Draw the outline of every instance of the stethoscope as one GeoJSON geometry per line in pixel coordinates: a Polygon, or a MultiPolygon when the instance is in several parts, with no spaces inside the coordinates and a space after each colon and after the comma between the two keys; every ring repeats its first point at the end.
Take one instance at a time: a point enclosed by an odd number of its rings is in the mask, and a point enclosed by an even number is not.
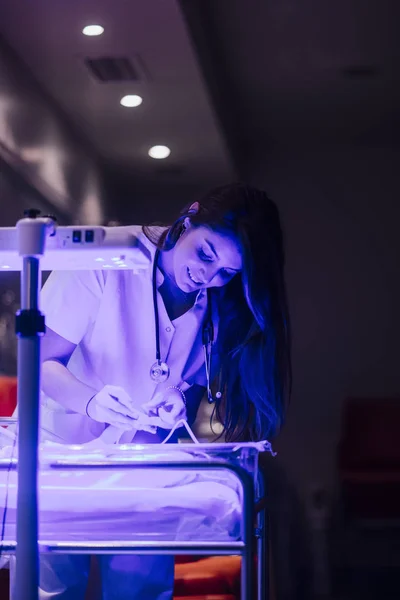
{"type": "MultiPolygon", "coordinates": [[[[150,378],[157,383],[162,383],[168,380],[170,376],[170,369],[167,363],[161,360],[160,339],[160,330],[157,291],[157,269],[159,254],[161,252],[157,249],[155,253],[152,276],[152,282],[153,302],[155,325],[156,351],[156,361],[150,368],[150,378]]],[[[211,367],[211,357],[212,345],[214,341],[214,329],[212,317],[211,295],[207,289],[207,309],[205,318],[203,323],[202,334],[202,343],[204,351],[205,364],[207,384],[207,398],[209,403],[215,402],[214,401],[210,385],[211,367]]],[[[216,399],[220,399],[222,395],[221,392],[216,392],[216,399]]]]}

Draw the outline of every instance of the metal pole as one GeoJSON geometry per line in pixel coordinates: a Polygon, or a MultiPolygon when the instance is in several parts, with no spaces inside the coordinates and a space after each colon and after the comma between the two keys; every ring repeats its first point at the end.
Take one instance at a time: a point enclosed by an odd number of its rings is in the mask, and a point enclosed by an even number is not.
{"type": "Polygon", "coordinates": [[[251,479],[247,481],[242,480],[243,492],[242,539],[244,546],[242,557],[241,572],[241,600],[253,600],[254,579],[253,546],[254,514],[254,484],[251,479]]]}
{"type": "MultiPolygon", "coordinates": [[[[257,526],[256,530],[257,544],[257,600],[269,600],[269,560],[267,538],[268,533],[267,528],[266,509],[261,509],[257,516],[257,526]]],[[[265,497],[266,492],[265,479],[261,469],[259,469],[258,492],[259,499],[265,497]]]]}
{"type": "Polygon", "coordinates": [[[241,552],[242,556],[241,575],[241,600],[254,600],[254,586],[253,581],[254,577],[253,548],[254,513],[254,483],[250,474],[242,467],[220,461],[196,461],[189,463],[179,461],[175,462],[149,463],[145,461],[135,464],[116,461],[109,463],[94,461],[88,461],[84,464],[66,459],[59,459],[50,465],[52,469],[62,469],[62,470],[79,468],[99,470],[104,469],[128,469],[132,468],[139,469],[156,469],[165,468],[177,470],[192,470],[196,469],[221,470],[227,470],[235,473],[242,487],[243,504],[241,526],[241,534],[243,545],[241,552]]]}
{"type": "MultiPolygon", "coordinates": [[[[17,524],[16,570],[15,587],[15,600],[38,600],[39,565],[38,556],[38,515],[37,496],[38,442],[40,386],[40,338],[38,333],[34,333],[28,328],[25,333],[20,331],[18,341],[18,408],[19,416],[18,439],[18,479],[17,524]]],[[[21,311],[33,311],[36,315],[38,308],[39,282],[39,260],[34,257],[24,257],[21,275],[21,311]]]]}

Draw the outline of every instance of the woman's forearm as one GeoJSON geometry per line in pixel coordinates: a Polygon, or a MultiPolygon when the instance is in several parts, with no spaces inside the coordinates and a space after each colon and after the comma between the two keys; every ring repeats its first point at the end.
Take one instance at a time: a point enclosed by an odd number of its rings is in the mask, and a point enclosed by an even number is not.
{"type": "Polygon", "coordinates": [[[94,389],[78,380],[62,363],[55,360],[48,360],[42,363],[42,383],[41,387],[45,394],[66,408],[75,412],[82,414],[86,414],[86,407],[88,402],[98,390],[94,389]]]}

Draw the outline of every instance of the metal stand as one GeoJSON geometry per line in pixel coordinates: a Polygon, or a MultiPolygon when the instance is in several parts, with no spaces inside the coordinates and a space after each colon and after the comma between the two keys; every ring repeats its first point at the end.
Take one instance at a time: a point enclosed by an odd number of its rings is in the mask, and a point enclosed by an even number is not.
{"type": "Polygon", "coordinates": [[[75,542],[47,545],[46,550],[52,552],[84,553],[131,554],[188,554],[221,555],[240,554],[242,558],[241,571],[241,600],[255,600],[253,545],[254,519],[254,482],[252,477],[243,467],[218,460],[211,460],[206,461],[198,460],[192,462],[174,461],[153,462],[141,461],[135,464],[113,460],[112,463],[86,461],[85,464],[62,459],[50,466],[54,469],[67,470],[83,469],[94,470],[120,469],[118,470],[141,469],[158,470],[162,469],[198,471],[206,470],[211,471],[228,471],[235,475],[242,489],[241,542],[181,542],[177,541],[167,542],[141,542],[135,541],[122,543],[118,542],[79,543],[75,542]]]}
{"type": "MultiPolygon", "coordinates": [[[[204,541],[154,541],[132,540],[128,541],[112,540],[84,541],[51,541],[41,540],[39,546],[42,552],[68,554],[139,554],[176,555],[183,554],[206,555],[242,555],[241,574],[241,600],[265,600],[263,590],[261,596],[255,596],[253,539],[254,525],[254,482],[252,477],[243,467],[216,459],[198,460],[192,462],[172,461],[153,462],[141,461],[130,463],[126,461],[107,460],[95,461],[88,460],[84,462],[65,459],[60,459],[47,468],[64,471],[71,470],[136,470],[147,469],[156,471],[164,469],[192,471],[225,471],[235,475],[241,487],[242,509],[240,528],[241,533],[240,540],[222,542],[204,541]]],[[[29,586],[31,582],[26,578],[19,589],[25,596],[20,595],[19,600],[31,599],[34,591],[29,586]]],[[[16,541],[0,542],[2,552],[13,553],[16,549],[16,541]]],[[[2,463],[0,469],[15,468],[15,464],[2,463]]],[[[24,579],[24,574],[18,570],[17,576],[24,579]]],[[[37,542],[34,550],[37,551],[37,542]]]]}
{"type": "Polygon", "coordinates": [[[21,274],[21,308],[16,319],[16,330],[18,337],[18,476],[17,521],[16,572],[15,600],[38,600],[39,563],[38,554],[37,466],[38,448],[40,386],[40,337],[45,331],[44,318],[38,310],[38,302],[40,283],[40,273],[39,258],[44,252],[46,235],[54,224],[50,218],[36,219],[37,211],[29,211],[26,218],[17,223],[19,255],[24,259],[21,274]]]}
{"type": "MultiPolygon", "coordinates": [[[[255,531],[257,542],[257,600],[269,600],[269,587],[270,583],[269,572],[269,556],[267,538],[267,528],[266,509],[264,509],[259,511],[257,518],[257,526],[255,531]]],[[[261,469],[259,469],[258,480],[258,499],[265,497],[266,491],[265,479],[261,469]]]]}

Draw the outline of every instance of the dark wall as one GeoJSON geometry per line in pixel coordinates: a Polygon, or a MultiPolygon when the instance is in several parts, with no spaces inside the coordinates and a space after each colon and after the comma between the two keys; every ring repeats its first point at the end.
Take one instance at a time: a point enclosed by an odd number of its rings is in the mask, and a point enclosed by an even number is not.
{"type": "MultiPolygon", "coordinates": [[[[0,227],[14,227],[16,223],[23,215],[25,208],[37,208],[44,214],[53,214],[60,223],[68,223],[69,216],[56,209],[33,188],[26,183],[21,177],[8,166],[0,160],[0,227]]],[[[19,307],[20,290],[19,273],[1,270],[1,258],[0,261],[0,374],[14,375],[16,371],[16,355],[15,314],[19,307]]]]}
{"type": "Polygon", "coordinates": [[[103,188],[100,164],[98,158],[79,132],[75,131],[58,107],[35,80],[30,72],[11,48],[0,37],[0,158],[14,169],[21,177],[42,194],[58,210],[71,215],[75,222],[98,224],[104,221],[104,207],[103,188]]]}
{"type": "MultiPolygon", "coordinates": [[[[54,102],[39,85],[24,64],[10,47],[0,38],[0,227],[14,226],[26,208],[38,208],[42,213],[56,216],[60,224],[88,223],[96,224],[105,222],[103,177],[99,159],[81,136],[70,124],[54,102]]],[[[14,331],[14,316],[19,304],[19,274],[8,273],[0,268],[0,373],[14,374],[16,370],[16,341],[14,331]]]]}
{"type": "Polygon", "coordinates": [[[158,175],[157,180],[150,185],[143,186],[137,183],[133,174],[129,174],[126,170],[120,170],[104,168],[103,172],[105,184],[104,192],[108,200],[106,209],[107,213],[107,220],[116,220],[124,224],[147,224],[157,222],[170,223],[186,205],[195,201],[207,190],[207,186],[182,184],[172,176],[167,175],[163,176],[158,175]]]}
{"type": "Polygon", "coordinates": [[[346,396],[377,397],[400,395],[400,276],[399,272],[400,254],[399,151],[390,148],[353,147],[319,148],[315,151],[284,152],[265,157],[253,168],[253,181],[267,189],[280,206],[287,241],[287,276],[293,325],[294,389],[287,424],[278,443],[279,453],[289,472],[307,494],[315,483],[332,487],[335,481],[336,451],[339,436],[342,404],[346,396]]]}
{"type": "Polygon", "coordinates": [[[45,214],[51,214],[57,217],[58,221],[63,224],[69,223],[71,216],[68,211],[64,211],[59,209],[22,178],[20,174],[0,159],[0,227],[15,226],[18,219],[22,217],[25,209],[32,208],[36,208],[40,210],[45,214]]]}

